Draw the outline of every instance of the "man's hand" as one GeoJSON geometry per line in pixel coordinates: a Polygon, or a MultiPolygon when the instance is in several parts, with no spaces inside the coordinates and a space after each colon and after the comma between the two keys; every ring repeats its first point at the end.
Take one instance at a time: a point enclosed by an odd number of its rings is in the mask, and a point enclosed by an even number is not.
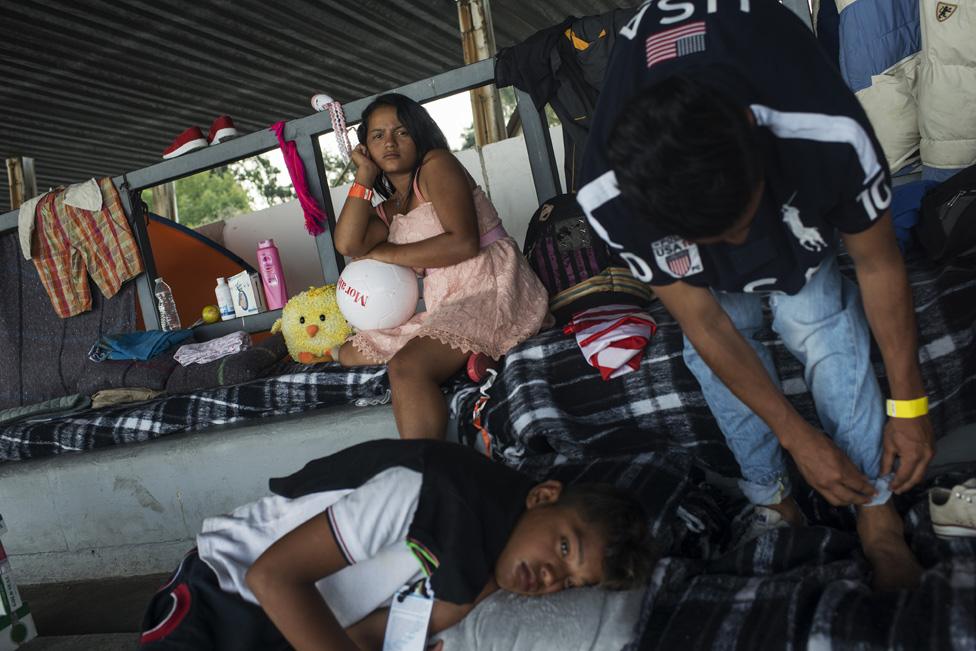
{"type": "Polygon", "coordinates": [[[799,436],[787,448],[805,480],[834,506],[845,506],[851,504],[863,505],[869,502],[876,493],[874,487],[841,450],[823,433],[811,427],[799,436]]]}
{"type": "Polygon", "coordinates": [[[892,469],[897,456],[899,465],[891,485],[892,492],[900,494],[912,488],[922,480],[928,465],[934,455],[934,435],[928,415],[915,418],[889,418],[883,432],[883,444],[882,475],[887,475],[892,469]]]}

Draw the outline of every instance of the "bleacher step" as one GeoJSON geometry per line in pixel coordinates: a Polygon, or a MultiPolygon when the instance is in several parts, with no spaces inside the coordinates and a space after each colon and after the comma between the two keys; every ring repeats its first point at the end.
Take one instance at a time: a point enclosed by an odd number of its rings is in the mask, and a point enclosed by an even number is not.
{"type": "Polygon", "coordinates": [[[135,633],[117,633],[113,634],[102,634],[71,636],[39,637],[19,647],[18,651],[131,651],[137,646],[139,634],[135,633]]]}

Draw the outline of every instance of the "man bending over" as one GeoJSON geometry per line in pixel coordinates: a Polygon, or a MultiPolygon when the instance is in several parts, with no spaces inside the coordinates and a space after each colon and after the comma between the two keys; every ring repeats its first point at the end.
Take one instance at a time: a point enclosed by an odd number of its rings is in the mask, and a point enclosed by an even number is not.
{"type": "Polygon", "coordinates": [[[755,506],[754,531],[803,521],[791,493],[784,452],[790,453],[801,475],[833,505],[858,505],[858,533],[881,590],[915,585],[921,571],[904,540],[902,523],[889,498],[918,484],[933,454],[933,438],[917,356],[916,329],[911,294],[890,217],[891,188],[884,156],[861,107],[800,20],[774,0],[645,2],[617,40],[596,114],[578,199],[594,228],[641,279],[650,284],[685,334],[684,356],[740,466],[742,490],[755,506]],[[763,325],[763,301],[772,313],[772,328],[802,365],[824,433],[803,420],[782,394],[769,350],[755,338],[763,325]],[[872,331],[880,349],[891,389],[888,413],[869,359],[872,331]],[[838,238],[852,257],[860,290],[837,270],[838,238]]]}

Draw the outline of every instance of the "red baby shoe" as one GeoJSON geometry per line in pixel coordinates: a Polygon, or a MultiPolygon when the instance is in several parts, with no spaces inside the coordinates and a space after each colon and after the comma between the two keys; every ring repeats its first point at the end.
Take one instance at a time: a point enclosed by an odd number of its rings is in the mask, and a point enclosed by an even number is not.
{"type": "Polygon", "coordinates": [[[231,118],[226,115],[221,115],[214,120],[210,128],[208,139],[211,145],[219,144],[223,140],[237,136],[238,132],[231,118]]]}
{"type": "Polygon", "coordinates": [[[179,135],[163,153],[163,159],[170,159],[182,155],[199,148],[207,146],[207,141],[204,137],[199,127],[194,126],[187,129],[179,135]]]}

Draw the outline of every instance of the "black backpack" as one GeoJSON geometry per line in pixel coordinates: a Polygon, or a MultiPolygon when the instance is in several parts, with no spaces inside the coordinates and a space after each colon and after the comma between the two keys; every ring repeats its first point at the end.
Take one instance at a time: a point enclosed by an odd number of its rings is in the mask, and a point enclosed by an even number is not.
{"type": "Polygon", "coordinates": [[[615,261],[605,243],[593,232],[574,194],[560,194],[544,202],[532,216],[527,231],[523,251],[529,263],[549,292],[550,309],[559,325],[567,323],[574,314],[596,306],[612,304],[648,305],[654,297],[648,286],[634,277],[628,268],[615,261]]]}
{"type": "Polygon", "coordinates": [[[947,261],[976,248],[976,164],[958,173],[926,194],[922,202],[920,219],[916,227],[916,234],[928,256],[935,261],[947,261]]]}

